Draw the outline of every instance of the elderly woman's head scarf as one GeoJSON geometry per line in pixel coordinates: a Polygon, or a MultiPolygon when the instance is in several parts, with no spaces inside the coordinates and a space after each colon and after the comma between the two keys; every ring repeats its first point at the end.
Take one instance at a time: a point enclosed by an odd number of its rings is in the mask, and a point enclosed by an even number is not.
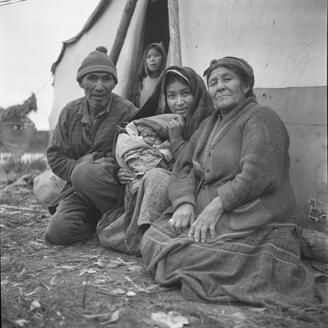
{"type": "Polygon", "coordinates": [[[188,67],[170,66],[162,73],[157,84],[156,85],[153,93],[146,102],[132,119],[132,120],[164,113],[169,113],[171,112],[166,102],[165,91],[166,81],[173,76],[175,76],[186,81],[186,84],[190,86],[194,99],[193,105],[189,110],[186,118],[184,134],[184,139],[188,140],[205,118],[214,112],[214,107],[206,88],[206,87],[202,79],[192,68],[188,67]]]}
{"type": "Polygon", "coordinates": [[[253,70],[249,63],[245,60],[237,57],[228,56],[219,59],[215,59],[211,61],[210,66],[205,70],[203,75],[206,79],[207,83],[211,74],[216,68],[221,67],[225,67],[235,72],[244,84],[246,86],[250,89],[246,94],[247,98],[254,95],[253,90],[255,79],[253,70]]]}

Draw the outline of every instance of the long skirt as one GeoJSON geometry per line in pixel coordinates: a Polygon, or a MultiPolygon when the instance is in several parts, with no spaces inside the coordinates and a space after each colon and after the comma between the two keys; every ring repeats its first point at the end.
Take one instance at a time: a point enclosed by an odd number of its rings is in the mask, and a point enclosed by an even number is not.
{"type": "Polygon", "coordinates": [[[147,172],[140,181],[134,181],[126,185],[124,201],[124,206],[107,212],[101,217],[97,227],[97,233],[100,243],[103,247],[117,250],[129,254],[140,255],[140,241],[145,231],[151,223],[158,219],[169,205],[167,190],[170,176],[170,172],[164,169],[156,168],[147,172]]]}
{"type": "Polygon", "coordinates": [[[183,297],[190,300],[213,302],[242,302],[255,305],[276,304],[313,304],[314,299],[315,284],[313,274],[300,259],[300,248],[296,233],[296,227],[283,225],[260,228],[244,236],[227,235],[215,238],[204,244],[195,242],[187,236],[188,229],[180,235],[176,235],[170,232],[168,224],[169,215],[163,215],[159,220],[155,221],[145,233],[141,241],[141,251],[147,270],[157,283],[166,286],[180,286],[183,297]]]}

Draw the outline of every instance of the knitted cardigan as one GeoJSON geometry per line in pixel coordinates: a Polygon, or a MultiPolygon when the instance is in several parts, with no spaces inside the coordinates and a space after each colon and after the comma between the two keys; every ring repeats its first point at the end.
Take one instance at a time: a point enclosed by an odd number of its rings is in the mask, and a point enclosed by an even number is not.
{"type": "Polygon", "coordinates": [[[169,187],[169,197],[174,211],[180,204],[189,203],[194,206],[196,215],[200,213],[208,203],[218,196],[221,198],[225,212],[221,217],[217,226],[217,231],[224,233],[253,229],[259,226],[276,222],[295,222],[295,215],[296,203],[289,176],[290,157],[288,152],[289,144],[289,138],[286,128],[276,113],[270,109],[261,106],[256,102],[255,97],[250,97],[222,118],[220,114],[216,112],[206,119],[190,140],[188,144],[174,165],[169,187]]]}

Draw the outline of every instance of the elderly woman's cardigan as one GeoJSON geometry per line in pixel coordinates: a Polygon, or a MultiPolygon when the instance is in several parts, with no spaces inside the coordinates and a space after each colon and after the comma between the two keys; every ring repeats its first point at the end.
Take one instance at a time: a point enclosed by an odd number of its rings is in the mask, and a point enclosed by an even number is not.
{"type": "Polygon", "coordinates": [[[152,224],[143,236],[140,247],[145,267],[157,283],[167,286],[180,286],[183,297],[190,300],[217,302],[244,302],[257,305],[284,304],[306,305],[315,303],[315,287],[313,274],[300,260],[300,249],[295,227],[292,223],[295,206],[295,201],[288,174],[289,164],[288,148],[289,140],[285,127],[276,114],[269,109],[259,106],[254,99],[248,99],[221,119],[218,113],[211,116],[203,123],[190,140],[187,146],[179,156],[169,186],[169,194],[173,207],[152,224]],[[188,236],[189,228],[177,235],[171,232],[168,221],[174,209],[185,203],[194,204],[197,216],[217,195],[221,197],[225,211],[215,228],[217,232],[214,238],[207,238],[207,243],[198,243],[188,236]]]}
{"type": "Polygon", "coordinates": [[[290,159],[288,154],[289,140],[287,131],[279,117],[271,109],[260,106],[252,96],[246,100],[222,118],[218,111],[206,119],[193,136],[175,164],[169,186],[169,195],[174,211],[180,204],[189,203],[194,205],[197,216],[215,197],[220,196],[225,211],[218,224],[216,230],[222,234],[234,232],[246,232],[256,227],[270,223],[294,222],[296,203],[289,176],[290,159]]]}

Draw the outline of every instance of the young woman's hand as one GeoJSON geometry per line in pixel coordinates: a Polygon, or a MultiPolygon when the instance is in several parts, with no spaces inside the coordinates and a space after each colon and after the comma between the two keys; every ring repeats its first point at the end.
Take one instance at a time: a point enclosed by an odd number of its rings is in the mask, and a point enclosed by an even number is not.
{"type": "Polygon", "coordinates": [[[175,211],[172,217],[169,221],[170,228],[171,232],[178,234],[181,234],[194,220],[195,215],[194,212],[194,207],[190,204],[181,204],[175,211]]]}
{"type": "Polygon", "coordinates": [[[170,147],[171,146],[171,142],[169,140],[165,140],[164,142],[159,145],[154,146],[158,149],[165,149],[170,147]]]}
{"type": "Polygon", "coordinates": [[[172,119],[169,123],[168,131],[169,135],[169,137],[171,141],[183,136],[185,124],[184,118],[182,116],[178,115],[176,115],[176,117],[172,119]]]}
{"type": "Polygon", "coordinates": [[[127,184],[133,180],[134,180],[135,176],[135,174],[129,170],[128,169],[120,168],[118,172],[118,178],[120,183],[123,184],[127,184]]]}
{"type": "Polygon", "coordinates": [[[209,203],[199,215],[196,219],[192,224],[188,235],[192,238],[197,242],[205,243],[207,239],[207,233],[209,230],[211,238],[214,238],[216,230],[215,230],[217,222],[218,222],[224,212],[224,209],[220,197],[218,196],[209,203]]]}

